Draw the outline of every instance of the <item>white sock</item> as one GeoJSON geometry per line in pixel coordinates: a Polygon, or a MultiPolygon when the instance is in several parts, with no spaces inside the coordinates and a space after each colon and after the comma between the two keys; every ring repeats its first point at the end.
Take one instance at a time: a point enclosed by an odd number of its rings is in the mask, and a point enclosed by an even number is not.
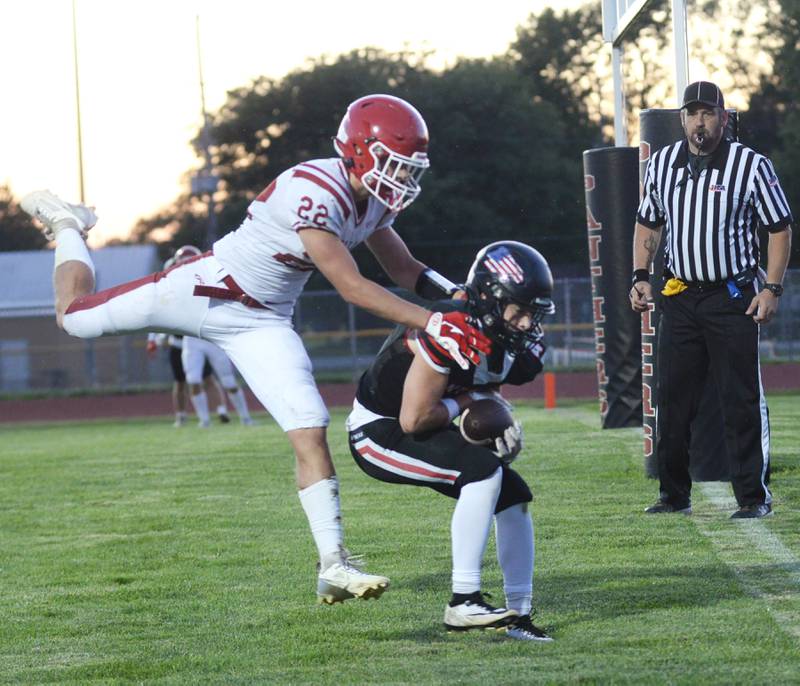
{"type": "Polygon", "coordinates": [[[499,466],[496,471],[485,480],[468,484],[462,488],[452,517],[451,530],[453,564],[452,575],[452,593],[467,594],[480,590],[481,572],[481,564],[488,538],[494,511],[502,483],[502,470],[499,466]]]}
{"type": "Polygon", "coordinates": [[[207,394],[201,391],[199,394],[190,394],[191,401],[200,422],[205,424],[210,421],[208,402],[207,394]]]}
{"type": "Polygon", "coordinates": [[[227,391],[228,396],[236,411],[241,420],[251,419],[249,413],[245,396],[241,389],[237,388],[237,389],[227,391]]]}
{"type": "Polygon", "coordinates": [[[227,415],[227,406],[223,405],[219,405],[216,410],[218,415],[227,415]]]}
{"type": "Polygon", "coordinates": [[[323,571],[332,564],[341,560],[343,537],[340,508],[338,477],[334,476],[315,483],[299,491],[298,495],[308,520],[313,538],[317,547],[323,571]]]}
{"type": "Polygon", "coordinates": [[[503,573],[507,608],[515,610],[521,615],[530,614],[532,603],[532,583],[535,552],[533,523],[526,504],[517,504],[495,515],[497,558],[503,573]]]}
{"type": "Polygon", "coordinates": [[[67,227],[61,228],[56,235],[55,241],[56,243],[54,268],[67,261],[79,261],[87,265],[94,277],[95,272],[95,268],[90,256],[88,248],[83,238],[77,228],[72,228],[75,220],[67,220],[71,222],[67,227]]]}

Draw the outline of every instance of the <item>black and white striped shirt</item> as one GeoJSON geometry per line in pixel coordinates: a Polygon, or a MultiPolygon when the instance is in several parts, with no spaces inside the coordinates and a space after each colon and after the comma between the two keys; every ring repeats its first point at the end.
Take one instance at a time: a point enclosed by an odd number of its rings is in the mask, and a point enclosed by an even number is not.
{"type": "Polygon", "coordinates": [[[658,150],[648,162],[643,185],[643,196],[638,210],[637,221],[648,228],[655,229],[665,225],[665,266],[676,276],[686,281],[714,282],[724,280],[745,270],[757,268],[759,263],[759,240],[757,230],[761,225],[771,232],[780,231],[792,222],[792,216],[786,199],[772,165],[768,158],[737,142],[722,141],[703,172],[694,179],[689,166],[688,143],[684,140],[658,150]]]}

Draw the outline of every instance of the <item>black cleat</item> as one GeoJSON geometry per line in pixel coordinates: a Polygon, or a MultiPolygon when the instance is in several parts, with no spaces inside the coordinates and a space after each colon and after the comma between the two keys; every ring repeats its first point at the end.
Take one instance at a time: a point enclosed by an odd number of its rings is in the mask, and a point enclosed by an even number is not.
{"type": "Polygon", "coordinates": [[[645,509],[645,513],[650,514],[678,513],[688,515],[692,514],[692,509],[690,504],[688,504],[683,507],[679,507],[663,500],[659,500],[653,505],[645,509]]]}
{"type": "Polygon", "coordinates": [[[509,625],[505,632],[508,637],[517,640],[547,642],[552,642],[553,638],[546,634],[546,632],[536,626],[532,623],[530,615],[525,615],[517,618],[513,623],[509,625]]]}
{"type": "Polygon", "coordinates": [[[501,607],[495,607],[486,602],[485,595],[478,591],[459,601],[452,601],[445,607],[444,624],[448,631],[462,631],[491,628],[496,629],[504,627],[514,621],[519,616],[516,611],[501,607]]]}
{"type": "Polygon", "coordinates": [[[761,503],[763,504],[754,504],[740,507],[738,510],[731,515],[730,519],[737,519],[760,518],[773,515],[772,508],[770,504],[761,503]]]}

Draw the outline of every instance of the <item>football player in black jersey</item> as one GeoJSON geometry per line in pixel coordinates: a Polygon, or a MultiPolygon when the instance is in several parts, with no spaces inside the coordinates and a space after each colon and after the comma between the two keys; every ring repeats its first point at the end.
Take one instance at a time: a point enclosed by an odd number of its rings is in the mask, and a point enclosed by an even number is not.
{"type": "Polygon", "coordinates": [[[449,630],[506,627],[506,636],[523,640],[550,641],[550,637],[530,621],[534,556],[533,526],[527,505],[533,497],[522,477],[509,466],[522,448],[522,428],[518,422],[491,446],[469,443],[452,421],[477,399],[489,395],[499,398],[500,384],[520,385],[529,382],[541,371],[544,349],[541,319],[555,310],[552,298],[553,279],[545,258],[531,246],[510,240],[490,244],[479,252],[468,274],[465,301],[451,300],[448,306],[470,314],[492,341],[492,350],[467,370],[460,367],[424,331],[398,327],[386,341],[374,361],[360,379],[353,410],[347,421],[352,456],[364,472],[384,482],[428,487],[457,500],[451,524],[452,546],[452,597],[445,610],[444,623],[449,630]],[[506,607],[490,606],[481,592],[481,564],[493,518],[495,522],[498,559],[503,572],[506,607]]]}

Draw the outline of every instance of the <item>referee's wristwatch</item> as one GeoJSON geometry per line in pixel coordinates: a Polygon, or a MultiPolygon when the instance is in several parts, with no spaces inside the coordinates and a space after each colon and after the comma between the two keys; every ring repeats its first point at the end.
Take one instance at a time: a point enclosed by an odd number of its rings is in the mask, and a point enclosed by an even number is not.
{"type": "Polygon", "coordinates": [[[776,283],[764,283],[762,290],[767,290],[771,292],[774,296],[779,297],[783,294],[784,290],[783,285],[776,283]]]}

